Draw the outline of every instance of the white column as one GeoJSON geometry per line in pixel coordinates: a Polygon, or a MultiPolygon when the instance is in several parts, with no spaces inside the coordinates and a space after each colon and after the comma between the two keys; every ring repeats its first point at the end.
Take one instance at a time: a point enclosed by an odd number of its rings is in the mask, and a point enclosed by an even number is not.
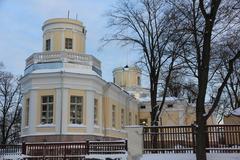
{"type": "Polygon", "coordinates": [[[99,99],[99,104],[98,102],[99,106],[99,107],[98,111],[99,110],[98,114],[99,114],[98,118],[100,118],[98,120],[100,129],[100,133],[103,133],[103,105],[102,101],[103,97],[102,95],[99,99]]]}
{"type": "Polygon", "coordinates": [[[142,157],[143,151],[143,127],[141,126],[126,126],[125,129],[127,130],[128,136],[128,158],[129,160],[140,159],[141,155],[142,157]]]}
{"type": "Polygon", "coordinates": [[[25,134],[24,131],[25,125],[26,127],[25,120],[25,116],[27,116],[26,113],[25,108],[26,110],[26,105],[25,107],[26,103],[26,97],[24,94],[23,99],[22,103],[21,101],[22,107],[21,122],[21,135],[25,134]]]}
{"type": "Polygon", "coordinates": [[[94,92],[92,91],[87,91],[86,94],[86,119],[87,133],[94,133],[94,92]]]}
{"type": "Polygon", "coordinates": [[[37,91],[35,90],[31,90],[30,92],[30,96],[29,111],[29,134],[31,134],[35,132],[36,130],[36,125],[38,125],[40,124],[37,124],[37,120],[36,117],[38,117],[37,114],[42,114],[40,113],[36,113],[37,111],[37,91]]]}
{"type": "Polygon", "coordinates": [[[63,134],[67,132],[67,130],[69,118],[70,112],[69,114],[70,109],[67,109],[71,106],[68,106],[69,98],[68,91],[70,90],[66,89],[63,89],[62,105],[62,132],[63,134]]]}
{"type": "Polygon", "coordinates": [[[68,116],[68,89],[64,89],[58,88],[60,89],[56,89],[56,120],[56,129],[57,133],[62,134],[66,133],[67,132],[68,116]]]}

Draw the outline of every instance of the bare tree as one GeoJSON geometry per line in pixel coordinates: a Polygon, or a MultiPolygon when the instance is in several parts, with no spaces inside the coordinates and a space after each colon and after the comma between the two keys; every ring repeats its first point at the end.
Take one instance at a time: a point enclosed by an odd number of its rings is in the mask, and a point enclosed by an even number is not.
{"type": "Polygon", "coordinates": [[[216,76],[216,72],[222,64],[223,59],[219,58],[218,54],[215,54],[212,49],[214,45],[221,41],[226,32],[231,30],[239,25],[239,11],[232,9],[237,1],[211,0],[190,0],[182,1],[170,0],[171,4],[175,7],[176,13],[177,11],[179,21],[181,21],[182,31],[187,33],[191,35],[189,39],[188,45],[184,46],[185,54],[181,56],[185,60],[186,64],[194,77],[197,79],[198,89],[196,104],[196,128],[197,134],[196,138],[197,142],[196,152],[197,160],[206,160],[206,148],[208,144],[208,141],[206,133],[206,124],[207,120],[212,114],[218,106],[223,90],[227,84],[230,77],[234,70],[234,66],[235,62],[240,56],[240,50],[236,51],[225,59],[225,63],[227,64],[227,70],[223,76],[222,80],[218,85],[216,89],[216,94],[213,101],[212,105],[209,111],[207,112],[205,107],[206,97],[208,90],[209,85],[212,79],[216,76]]]}
{"type": "Polygon", "coordinates": [[[17,79],[10,73],[4,71],[0,71],[0,138],[1,144],[14,143],[19,141],[20,136],[21,106],[22,95],[20,90],[20,86],[17,79]]]}
{"type": "MultiPolygon", "coordinates": [[[[167,86],[169,82],[171,73],[176,65],[178,56],[178,46],[183,44],[178,43],[178,39],[184,35],[172,36],[174,31],[170,29],[172,16],[171,16],[168,4],[161,0],[120,0],[107,15],[109,19],[108,26],[110,34],[105,37],[103,41],[109,42],[113,41],[117,41],[124,45],[131,45],[141,53],[140,57],[142,65],[146,68],[149,78],[150,85],[151,107],[152,108],[151,115],[151,125],[158,125],[159,116],[161,112],[163,105],[165,101],[165,97],[167,92],[167,86]],[[157,105],[157,100],[159,81],[159,77],[164,78],[163,97],[161,105],[157,105]],[[165,76],[159,74],[164,72],[165,76]]],[[[178,25],[173,26],[177,27],[178,25]]]]}

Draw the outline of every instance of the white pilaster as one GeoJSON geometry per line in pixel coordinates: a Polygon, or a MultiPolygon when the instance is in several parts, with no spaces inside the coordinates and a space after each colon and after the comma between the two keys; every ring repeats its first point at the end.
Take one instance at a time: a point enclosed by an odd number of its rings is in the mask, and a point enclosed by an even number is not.
{"type": "Polygon", "coordinates": [[[87,91],[86,94],[86,119],[87,133],[94,133],[94,92],[92,91],[87,91]]]}
{"type": "Polygon", "coordinates": [[[27,116],[26,113],[25,108],[26,110],[26,105],[25,107],[26,102],[26,98],[27,97],[23,96],[22,107],[21,121],[21,135],[23,135],[25,126],[26,125],[25,122],[25,117],[27,116]]]}
{"type": "Polygon", "coordinates": [[[69,90],[67,89],[63,89],[62,105],[62,132],[63,134],[67,132],[68,123],[69,119],[69,113],[70,115],[68,108],[71,106],[68,106],[69,99],[68,95],[69,96],[68,94],[69,90]]]}
{"type": "Polygon", "coordinates": [[[99,104],[98,108],[99,106],[99,110],[98,115],[99,113],[98,119],[99,117],[98,121],[100,129],[100,133],[103,133],[103,115],[102,117],[103,113],[103,109],[102,102],[103,97],[101,95],[101,98],[99,98],[99,103],[97,104],[99,104]]]}
{"type": "Polygon", "coordinates": [[[37,130],[35,129],[36,125],[40,125],[38,124],[37,123],[37,118],[36,120],[37,114],[42,114],[40,113],[36,113],[37,109],[37,91],[35,90],[31,90],[30,92],[30,96],[29,111],[29,134],[31,134],[35,132],[37,130]]]}
{"type": "Polygon", "coordinates": [[[56,120],[56,130],[58,134],[62,134],[66,133],[67,129],[68,115],[68,89],[64,89],[58,88],[60,89],[56,89],[56,120]]]}

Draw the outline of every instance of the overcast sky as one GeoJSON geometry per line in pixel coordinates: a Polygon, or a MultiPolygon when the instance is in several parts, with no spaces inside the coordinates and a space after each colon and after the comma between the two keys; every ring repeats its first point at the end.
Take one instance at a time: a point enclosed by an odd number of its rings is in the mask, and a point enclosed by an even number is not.
{"type": "Polygon", "coordinates": [[[0,62],[3,62],[5,66],[5,70],[9,71],[17,75],[22,75],[25,67],[25,59],[33,53],[42,51],[42,32],[41,27],[44,21],[51,18],[66,18],[68,10],[70,10],[70,18],[76,18],[76,14],[78,14],[78,19],[83,22],[87,29],[87,33],[86,52],[98,58],[102,63],[103,80],[112,81],[112,70],[116,67],[123,66],[127,64],[133,64],[136,59],[137,53],[133,54],[130,48],[122,48],[114,44],[109,45],[99,51],[101,44],[100,40],[107,32],[106,26],[107,22],[107,17],[103,15],[105,14],[117,0],[43,0],[0,0],[0,62]]]}

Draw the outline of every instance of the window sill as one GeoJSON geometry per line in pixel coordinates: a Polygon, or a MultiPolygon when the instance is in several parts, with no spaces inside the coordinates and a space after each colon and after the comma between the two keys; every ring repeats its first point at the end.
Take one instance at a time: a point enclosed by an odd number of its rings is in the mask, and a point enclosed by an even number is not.
{"type": "Polygon", "coordinates": [[[94,125],[95,130],[96,129],[99,129],[101,127],[98,125],[94,125]]]}
{"type": "Polygon", "coordinates": [[[36,127],[40,128],[53,128],[57,125],[53,124],[41,124],[36,127]]]}
{"type": "Polygon", "coordinates": [[[86,128],[86,125],[80,124],[69,124],[68,127],[75,128],[86,128]]]}

